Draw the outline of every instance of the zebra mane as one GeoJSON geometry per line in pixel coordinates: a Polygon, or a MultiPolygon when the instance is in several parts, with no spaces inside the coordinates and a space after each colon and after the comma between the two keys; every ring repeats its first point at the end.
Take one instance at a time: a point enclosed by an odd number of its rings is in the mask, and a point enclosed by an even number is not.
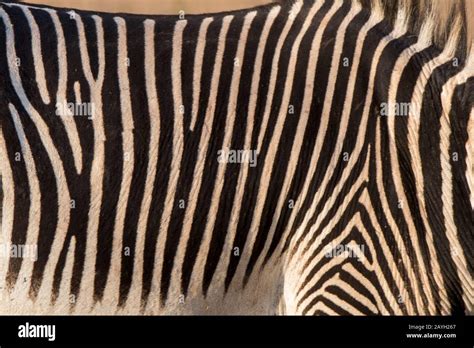
{"type": "MultiPolygon", "coordinates": [[[[355,0],[363,7],[371,11],[375,11],[393,26],[400,25],[399,21],[402,21],[408,32],[420,36],[425,36],[424,40],[428,40],[438,47],[463,60],[474,57],[474,0],[355,0]]],[[[274,0],[281,4],[286,4],[294,2],[296,0],[274,0]]]]}

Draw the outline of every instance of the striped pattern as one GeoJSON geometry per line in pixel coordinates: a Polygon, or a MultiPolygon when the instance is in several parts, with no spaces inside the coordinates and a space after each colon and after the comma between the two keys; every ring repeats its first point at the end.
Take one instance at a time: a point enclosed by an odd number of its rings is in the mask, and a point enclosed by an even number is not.
{"type": "Polygon", "coordinates": [[[2,245],[37,245],[37,259],[2,256],[0,264],[0,313],[185,314],[445,314],[473,312],[474,152],[474,54],[454,64],[456,35],[441,49],[431,44],[432,21],[427,20],[416,37],[407,32],[407,21],[400,12],[394,26],[385,21],[380,8],[366,9],[356,1],[338,0],[303,0],[208,16],[123,16],[0,3],[0,170],[2,181],[2,245]],[[217,160],[220,150],[256,151],[256,165],[217,160]],[[57,114],[58,104],[91,105],[94,111],[89,117],[76,115],[68,109],[57,114]],[[363,250],[357,258],[327,253],[329,245],[363,250]],[[400,117],[397,105],[409,105],[408,114],[400,117]]]}

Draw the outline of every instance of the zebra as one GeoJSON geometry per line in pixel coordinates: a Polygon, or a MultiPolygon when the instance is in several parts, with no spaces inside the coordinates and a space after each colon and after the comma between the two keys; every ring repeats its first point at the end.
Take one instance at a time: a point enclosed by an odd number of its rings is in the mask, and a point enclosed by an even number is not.
{"type": "Polygon", "coordinates": [[[473,313],[474,145],[474,55],[463,1],[451,6],[443,23],[437,7],[424,2],[368,0],[291,0],[235,11],[199,15],[180,13],[175,16],[115,14],[15,3],[0,2],[0,169],[3,191],[0,276],[0,314],[172,314],[427,315],[473,313]]]}

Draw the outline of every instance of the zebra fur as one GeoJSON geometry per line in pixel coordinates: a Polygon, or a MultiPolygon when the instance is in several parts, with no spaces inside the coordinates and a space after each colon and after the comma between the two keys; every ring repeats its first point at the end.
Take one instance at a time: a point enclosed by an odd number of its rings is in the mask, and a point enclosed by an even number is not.
{"type": "Polygon", "coordinates": [[[394,315],[473,313],[473,139],[474,53],[461,54],[462,22],[457,22],[444,44],[433,35],[435,22],[432,16],[411,33],[409,17],[401,10],[392,21],[377,1],[372,9],[362,2],[335,0],[302,0],[213,15],[147,16],[98,13],[28,5],[0,3],[0,158],[3,189],[2,243],[38,245],[38,260],[7,257],[0,264],[0,312],[6,314],[314,314],[394,315]],[[256,165],[218,161],[219,151],[230,149],[256,151],[256,165]],[[94,105],[93,117],[73,117],[56,109],[63,100],[94,105]],[[358,258],[333,256],[327,246],[365,247],[358,258]],[[403,103],[410,105],[409,114],[399,118],[393,106],[403,103]]]}

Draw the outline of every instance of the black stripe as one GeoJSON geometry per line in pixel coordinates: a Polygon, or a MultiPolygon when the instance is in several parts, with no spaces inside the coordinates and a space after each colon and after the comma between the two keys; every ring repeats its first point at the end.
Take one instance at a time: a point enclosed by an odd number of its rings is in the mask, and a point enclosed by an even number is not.
{"type": "MultiPolygon", "coordinates": [[[[134,146],[134,164],[129,195],[127,202],[127,206],[123,232],[123,246],[121,252],[122,258],[119,305],[123,305],[127,298],[131,284],[133,272],[138,270],[134,270],[135,250],[137,236],[142,231],[137,231],[141,203],[143,198],[147,173],[149,141],[151,132],[148,105],[147,100],[146,89],[141,87],[146,84],[145,69],[143,64],[145,51],[138,49],[128,53],[130,64],[128,71],[130,90],[134,92],[130,94],[133,120],[134,124],[133,136],[134,146]]],[[[127,46],[130,47],[145,47],[144,37],[145,33],[141,20],[134,19],[127,21],[127,46]]]]}

